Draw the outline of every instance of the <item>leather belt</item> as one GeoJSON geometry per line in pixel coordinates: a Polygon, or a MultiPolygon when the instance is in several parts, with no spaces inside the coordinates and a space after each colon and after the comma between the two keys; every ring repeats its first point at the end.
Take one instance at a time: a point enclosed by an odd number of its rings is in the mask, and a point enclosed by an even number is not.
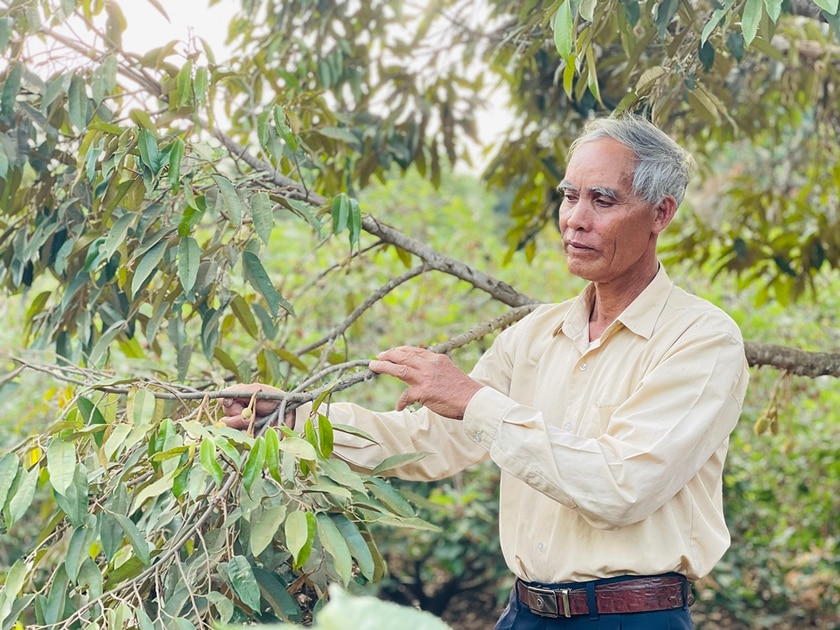
{"type": "MultiPolygon", "coordinates": [[[[616,614],[657,611],[681,608],[694,602],[685,577],[677,575],[633,578],[621,581],[596,584],[594,588],[595,602],[598,614],[616,614]]],[[[539,587],[516,580],[516,590],[519,600],[535,614],[546,617],[556,618],[590,614],[586,587],[582,585],[568,588],[539,587]]]]}

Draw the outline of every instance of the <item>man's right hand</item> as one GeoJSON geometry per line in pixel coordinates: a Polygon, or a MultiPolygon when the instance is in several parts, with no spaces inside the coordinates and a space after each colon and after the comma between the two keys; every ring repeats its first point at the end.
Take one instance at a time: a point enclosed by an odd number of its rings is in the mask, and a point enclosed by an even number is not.
{"type": "MultiPolygon", "coordinates": [[[[277,394],[284,394],[283,390],[270,386],[258,383],[251,384],[237,384],[220,392],[225,395],[236,394],[235,397],[223,397],[222,404],[225,413],[222,420],[226,425],[239,430],[247,430],[253,421],[254,426],[261,426],[270,416],[276,412],[280,404],[280,400],[259,398],[254,399],[253,407],[251,404],[254,394],[259,392],[277,394]]],[[[285,422],[286,426],[293,426],[295,413],[291,411],[286,415],[285,422]]]]}

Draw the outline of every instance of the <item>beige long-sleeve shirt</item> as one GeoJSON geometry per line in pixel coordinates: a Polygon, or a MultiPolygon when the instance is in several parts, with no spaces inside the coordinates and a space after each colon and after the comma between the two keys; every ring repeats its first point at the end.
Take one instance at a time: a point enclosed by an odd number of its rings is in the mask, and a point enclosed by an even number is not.
{"type": "MultiPolygon", "coordinates": [[[[730,544],[722,506],[722,472],[730,434],[738,420],[749,377],[741,335],[735,323],[717,307],[674,286],[662,268],[650,285],[593,343],[589,341],[588,324],[595,293],[591,285],[577,298],[560,304],[544,305],[500,334],[470,374],[485,386],[470,401],[462,422],[441,417],[426,410],[378,413],[345,402],[329,405],[330,420],[354,425],[377,437],[379,444],[336,432],[336,454],[357,467],[371,469],[389,455],[426,450],[429,456],[398,471],[400,478],[441,479],[489,457],[501,468],[500,509],[500,543],[511,572],[524,580],[555,583],[631,574],[646,575],[677,571],[694,580],[708,574],[730,544]]],[[[299,410],[298,424],[309,410],[308,405],[299,410]]]]}

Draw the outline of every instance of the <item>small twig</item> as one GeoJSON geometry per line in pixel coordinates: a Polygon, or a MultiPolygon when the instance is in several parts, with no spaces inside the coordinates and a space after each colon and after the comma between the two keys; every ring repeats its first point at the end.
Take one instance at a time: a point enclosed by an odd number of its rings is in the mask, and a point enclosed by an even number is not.
{"type": "Polygon", "coordinates": [[[390,280],[372,293],[340,323],[321,339],[306,346],[295,353],[299,356],[303,355],[317,348],[334,340],[344,333],[359,317],[375,303],[383,298],[400,285],[411,279],[428,271],[430,267],[424,263],[415,267],[401,275],[390,280]]]}

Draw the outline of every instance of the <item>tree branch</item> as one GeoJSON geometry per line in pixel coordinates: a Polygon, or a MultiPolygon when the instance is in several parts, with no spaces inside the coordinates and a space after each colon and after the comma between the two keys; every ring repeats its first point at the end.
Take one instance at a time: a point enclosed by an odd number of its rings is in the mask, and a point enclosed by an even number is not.
{"type": "MultiPolygon", "coordinates": [[[[431,268],[456,277],[487,293],[496,300],[513,307],[536,306],[540,301],[516,291],[513,287],[450,257],[368,215],[362,218],[362,227],[366,232],[379,238],[382,242],[394,245],[417,256],[431,268]]],[[[745,351],[749,364],[754,367],[769,366],[801,376],[814,377],[826,375],[840,377],[840,353],[815,353],[787,347],[751,342],[746,342],[745,351]]],[[[234,154],[256,170],[267,176],[272,183],[295,193],[297,197],[317,207],[326,204],[326,198],[312,192],[307,192],[293,180],[279,173],[269,164],[252,155],[244,148],[217,130],[216,137],[234,154]]],[[[353,380],[347,386],[372,378],[372,373],[362,372],[347,378],[353,380]]]]}
{"type": "Polygon", "coordinates": [[[814,378],[822,376],[840,377],[840,353],[811,352],[793,348],[771,344],[765,344],[753,342],[745,342],[745,350],[749,364],[754,367],[771,366],[780,370],[785,370],[794,375],[814,378]]]}

